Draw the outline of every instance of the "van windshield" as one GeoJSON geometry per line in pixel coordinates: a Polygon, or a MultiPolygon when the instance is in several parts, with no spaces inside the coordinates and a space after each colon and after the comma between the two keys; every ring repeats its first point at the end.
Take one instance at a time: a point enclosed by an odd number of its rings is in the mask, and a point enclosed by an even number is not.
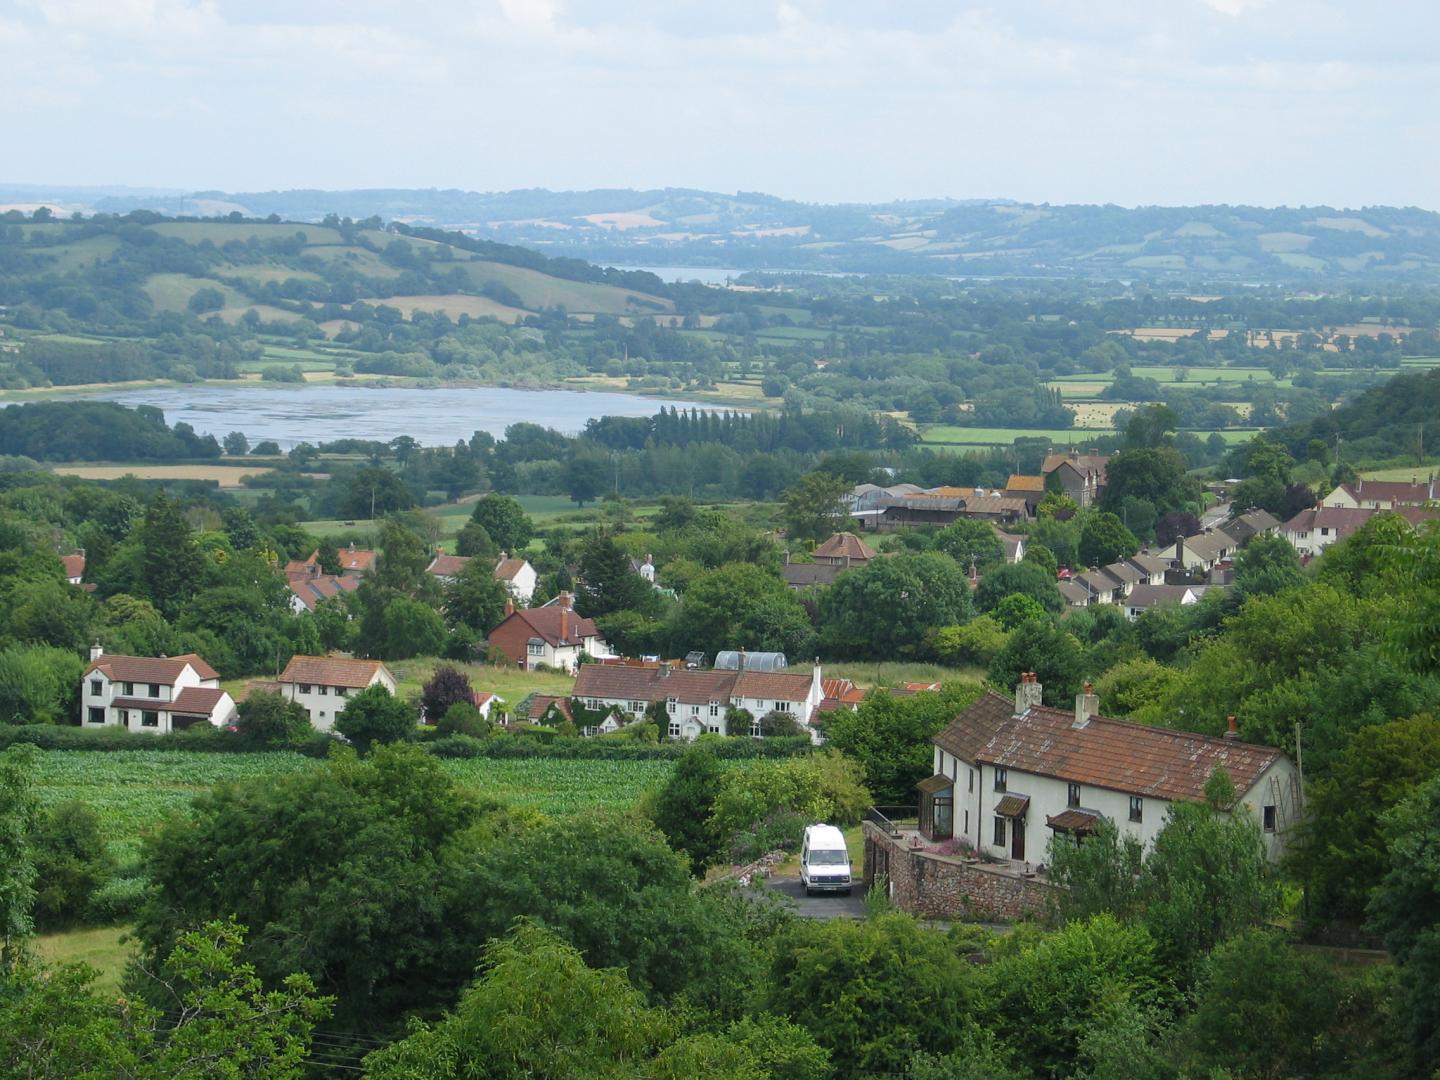
{"type": "Polygon", "coordinates": [[[845,865],[848,861],[848,853],[843,850],[812,850],[809,855],[809,862],[814,865],[845,865]]]}

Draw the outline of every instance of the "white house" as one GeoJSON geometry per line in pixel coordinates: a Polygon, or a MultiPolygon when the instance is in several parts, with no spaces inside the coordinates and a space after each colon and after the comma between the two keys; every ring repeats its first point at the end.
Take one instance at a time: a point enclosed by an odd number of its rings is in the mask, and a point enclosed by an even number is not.
{"type": "Polygon", "coordinates": [[[164,734],[204,722],[219,727],[234,721],[236,708],[233,698],[219,686],[219,674],[196,654],[156,658],[106,654],[98,644],[90,647],[90,661],[83,674],[81,690],[81,718],[83,727],[123,727],[130,731],[164,734]]]}
{"type": "Polygon", "coordinates": [[[693,739],[704,733],[760,736],[759,719],[770,712],[789,713],[819,743],[819,730],[813,725],[821,704],[826,700],[826,685],[818,663],[809,675],[747,670],[691,670],[662,663],[657,666],[618,665],[586,665],[581,668],[572,694],[590,710],[616,709],[638,718],[652,702],[665,702],[669,718],[668,733],[673,738],[693,739]],[[746,732],[728,732],[725,717],[730,708],[744,709],[752,715],[751,729],[746,732]]]}
{"type": "Polygon", "coordinates": [[[1152,585],[1147,583],[1136,585],[1121,603],[1128,619],[1133,620],[1146,611],[1152,608],[1169,604],[1189,605],[1197,602],[1199,586],[1167,585],[1152,585]]]}
{"type": "Polygon", "coordinates": [[[278,690],[286,700],[298,702],[306,709],[312,726],[321,731],[330,731],[350,696],[376,684],[382,685],[393,694],[396,690],[396,680],[381,661],[298,655],[293,657],[278,680],[278,690]]]}
{"type": "Polygon", "coordinates": [[[515,601],[523,605],[528,605],[533,597],[538,579],[536,572],[526,559],[509,557],[506,552],[502,552],[493,572],[495,579],[505,584],[515,601]]]}
{"type": "Polygon", "coordinates": [[[1255,820],[1272,860],[1283,854],[1289,831],[1299,820],[1299,782],[1294,766],[1279,749],[1240,742],[1233,729],[1222,739],[1134,724],[1098,715],[1099,699],[1085,687],[1072,712],[1041,705],[1041,685],[1027,672],[1011,699],[988,691],[933,739],[935,775],[919,784],[921,832],[932,838],[963,838],[984,854],[1019,862],[1044,862],[1050,833],[1087,834],[1102,816],[1149,848],[1166,822],[1166,810],[1172,802],[1203,802],[1205,786],[1216,769],[1224,768],[1238,796],[1227,812],[1248,814],[1255,820]]]}
{"type": "Polygon", "coordinates": [[[1351,484],[1341,484],[1322,500],[1324,507],[1356,508],[1388,510],[1403,506],[1422,506],[1440,499],[1440,491],[1432,473],[1424,482],[1417,475],[1410,482],[1366,480],[1362,478],[1351,484]]]}
{"type": "Polygon", "coordinates": [[[435,556],[426,568],[426,572],[443,584],[447,584],[458,578],[461,573],[470,561],[470,557],[447,554],[437,549],[435,556]]]}
{"type": "Polygon", "coordinates": [[[613,654],[594,622],[575,613],[569,593],[561,593],[556,604],[518,610],[512,601],[507,601],[505,618],[488,634],[489,645],[503,653],[520,668],[532,670],[542,665],[573,673],[579,666],[582,652],[594,659],[610,658],[613,654]]]}

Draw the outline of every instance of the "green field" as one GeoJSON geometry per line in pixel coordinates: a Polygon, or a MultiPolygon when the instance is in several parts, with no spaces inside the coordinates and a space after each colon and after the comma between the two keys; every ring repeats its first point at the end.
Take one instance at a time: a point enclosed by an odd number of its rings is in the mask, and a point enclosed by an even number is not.
{"type": "Polygon", "coordinates": [[[93,987],[102,992],[118,992],[128,960],[136,953],[136,943],[125,940],[129,927],[100,927],[77,929],[65,932],[38,936],[34,941],[34,947],[40,958],[51,964],[86,964],[100,972],[93,987]]]}
{"type": "Polygon", "coordinates": [[[492,262],[474,261],[463,265],[477,287],[492,281],[501,283],[519,295],[525,307],[533,310],[559,306],[570,312],[624,314],[640,311],[669,313],[674,310],[673,302],[601,283],[574,281],[554,277],[527,268],[492,262]],[[655,306],[635,305],[630,297],[638,297],[651,302],[655,306]]]}
{"type": "Polygon", "coordinates": [[[967,427],[941,424],[928,426],[922,430],[922,442],[927,443],[967,446],[1011,446],[1017,437],[1045,438],[1057,445],[1079,444],[1097,437],[1112,437],[1117,433],[1112,429],[1084,429],[1080,428],[1060,429],[1038,429],[967,427]]]}
{"type": "MultiPolygon", "coordinates": [[[[115,752],[51,751],[41,754],[36,789],[44,806],[75,798],[93,808],[101,818],[105,838],[121,861],[130,862],[138,855],[140,837],[169,813],[183,811],[197,794],[218,783],[293,775],[325,766],[322,761],[287,752],[222,754],[140,750],[115,752]]],[[[526,759],[442,760],[444,769],[462,789],[552,815],[632,806],[642,793],[664,781],[672,767],[672,762],[526,759]]]]}

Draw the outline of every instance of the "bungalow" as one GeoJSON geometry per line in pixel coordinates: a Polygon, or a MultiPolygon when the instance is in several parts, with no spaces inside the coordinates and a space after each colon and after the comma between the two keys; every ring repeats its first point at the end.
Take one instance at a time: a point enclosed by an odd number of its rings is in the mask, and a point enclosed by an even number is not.
{"type": "Polygon", "coordinates": [[[1151,555],[1147,549],[1136,555],[1130,557],[1124,561],[1134,567],[1142,573],[1144,583],[1153,585],[1164,584],[1166,571],[1170,569],[1171,565],[1170,560],[1151,555]]]}
{"type": "Polygon", "coordinates": [[[86,727],[123,727],[130,731],[166,734],[203,722],[219,727],[234,721],[236,708],[233,698],[219,686],[219,674],[196,654],[156,658],[109,654],[98,644],[92,646],[81,683],[82,725],[86,727]]]}
{"type": "Polygon", "coordinates": [[[1056,487],[1081,507],[1086,507],[1098,501],[1106,483],[1106,468],[1110,455],[1103,455],[1092,449],[1086,454],[1081,454],[1076,450],[1072,449],[1066,453],[1054,453],[1047,455],[1042,464],[1041,471],[1047,490],[1056,487]]]}
{"type": "Polygon", "coordinates": [[[595,660],[614,655],[593,621],[574,613],[570,593],[561,593],[556,603],[533,609],[517,609],[512,601],[507,601],[505,618],[488,634],[489,645],[502,653],[521,669],[532,670],[542,665],[571,672],[579,668],[582,652],[595,660]]]}
{"type": "Polygon", "coordinates": [[[1120,583],[1098,568],[1071,577],[1071,581],[1087,591],[1089,604],[1107,604],[1115,602],[1116,594],[1120,587],[1120,583]]]}
{"type": "Polygon", "coordinates": [[[811,588],[823,588],[833,584],[838,577],[850,568],[842,564],[824,563],[804,563],[791,561],[790,553],[786,551],[784,564],[781,568],[781,575],[789,588],[796,591],[811,588]]]}
{"type": "Polygon", "coordinates": [[[815,563],[850,567],[863,565],[876,557],[876,552],[852,532],[841,532],[834,534],[812,552],[812,558],[815,563]]]}
{"type": "Polygon", "coordinates": [[[308,611],[313,612],[321,601],[331,599],[358,589],[361,579],[359,575],[329,575],[318,574],[308,577],[287,577],[287,585],[291,593],[290,606],[292,613],[298,615],[308,611]]]}
{"type": "Polygon", "coordinates": [[[1141,614],[1155,607],[1170,604],[1186,605],[1196,603],[1198,599],[1197,587],[1178,585],[1166,585],[1138,584],[1122,602],[1127,618],[1133,621],[1141,614]]]}
{"type": "Polygon", "coordinates": [[[287,700],[299,703],[306,709],[312,726],[321,731],[330,731],[351,695],[378,683],[394,694],[398,685],[389,669],[381,661],[319,656],[296,655],[292,658],[275,684],[278,692],[287,700]]]}
{"type": "MultiPolygon", "coordinates": [[[[809,726],[812,740],[819,742],[819,732],[812,725],[827,693],[819,664],[815,664],[810,675],[744,670],[689,670],[662,663],[655,667],[585,665],[579,671],[573,693],[591,711],[616,709],[638,719],[653,702],[666,702],[669,737],[690,740],[704,733],[760,736],[759,718],[771,712],[790,713],[802,726],[809,726]],[[749,732],[727,732],[725,715],[730,708],[743,709],[753,716],[749,732]]],[[[829,689],[842,698],[849,692],[836,682],[829,689]]]]}
{"type": "Polygon", "coordinates": [[[1057,584],[1062,596],[1069,607],[1080,608],[1088,606],[1092,601],[1092,595],[1089,589],[1074,579],[1060,579],[1057,584]]]}
{"type": "Polygon", "coordinates": [[[538,575],[532,566],[524,558],[511,558],[506,552],[502,551],[493,572],[494,578],[505,585],[516,602],[527,606],[532,600],[538,579],[538,575]]]}
{"type": "Polygon", "coordinates": [[[1033,834],[1042,828],[1083,837],[1104,817],[1149,848],[1165,824],[1167,807],[1173,802],[1202,802],[1211,774],[1223,767],[1237,795],[1225,811],[1250,815],[1262,833],[1268,857],[1278,860],[1299,817],[1299,783],[1295,767],[1279,749],[1240,742],[1233,726],[1222,739],[1131,723],[1099,716],[1099,701],[1087,685],[1071,711],[1042,706],[1040,683],[1029,673],[1022,675],[1013,700],[989,691],[934,737],[934,776],[920,784],[920,833],[931,839],[962,838],[986,855],[1019,862],[1044,860],[1046,844],[1033,834]]]}

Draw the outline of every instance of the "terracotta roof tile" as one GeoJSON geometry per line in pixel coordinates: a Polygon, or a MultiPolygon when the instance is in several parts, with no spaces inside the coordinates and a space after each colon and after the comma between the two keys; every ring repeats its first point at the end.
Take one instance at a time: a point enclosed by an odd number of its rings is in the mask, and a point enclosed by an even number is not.
{"type": "Polygon", "coordinates": [[[201,679],[218,679],[219,674],[207,663],[196,654],[185,654],[170,658],[137,657],[115,654],[104,654],[87,665],[85,675],[98,671],[113,681],[166,684],[173,686],[188,663],[201,679]]]}
{"type": "Polygon", "coordinates": [[[292,658],[279,680],[283,684],[302,684],[336,686],[361,689],[369,686],[376,673],[386,669],[381,661],[332,657],[296,656],[292,658]]]}
{"type": "Polygon", "coordinates": [[[82,577],[86,566],[86,556],[78,553],[60,556],[64,569],[66,579],[82,577]]]}
{"type": "Polygon", "coordinates": [[[374,550],[352,548],[341,549],[338,554],[342,573],[366,573],[375,568],[377,555],[374,550]]]}
{"type": "Polygon", "coordinates": [[[1047,825],[1058,832],[1075,833],[1091,831],[1101,816],[1096,812],[1079,809],[1067,809],[1056,815],[1047,815],[1047,825]]]}
{"type": "Polygon", "coordinates": [[[1043,476],[1033,476],[1021,474],[1013,474],[1008,478],[1005,488],[1007,492],[1021,492],[1044,493],[1045,480],[1043,476]]]}
{"type": "Polygon", "coordinates": [[[446,554],[437,554],[426,569],[428,573],[438,577],[455,577],[459,575],[470,561],[470,557],[446,554]]]}
{"type": "Polygon", "coordinates": [[[877,553],[852,532],[840,532],[833,535],[814,550],[813,555],[817,560],[849,558],[853,561],[865,561],[875,558],[877,553]]]}
{"type": "Polygon", "coordinates": [[[527,564],[527,560],[515,558],[504,558],[499,561],[494,569],[493,576],[498,580],[508,581],[514,579],[527,564]]]}
{"type": "Polygon", "coordinates": [[[745,671],[740,673],[735,685],[734,695],[748,698],[769,698],[792,701],[803,701],[809,696],[813,675],[745,671]]]}
{"type": "Polygon", "coordinates": [[[1032,708],[1019,718],[1013,715],[1013,701],[989,691],[933,739],[938,746],[964,759],[1127,793],[1172,800],[1202,801],[1205,785],[1216,767],[1225,767],[1238,793],[1243,793],[1282,755],[1278,749],[1094,716],[1081,730],[1073,727],[1074,713],[1045,707],[1032,708]]]}
{"type": "Polygon", "coordinates": [[[584,645],[585,639],[600,637],[600,633],[593,620],[579,616],[571,608],[563,608],[558,605],[516,610],[502,621],[501,625],[513,618],[519,620],[527,626],[533,635],[540,638],[552,646],[584,645]],[[564,616],[564,628],[566,632],[562,635],[562,612],[564,616]]]}

